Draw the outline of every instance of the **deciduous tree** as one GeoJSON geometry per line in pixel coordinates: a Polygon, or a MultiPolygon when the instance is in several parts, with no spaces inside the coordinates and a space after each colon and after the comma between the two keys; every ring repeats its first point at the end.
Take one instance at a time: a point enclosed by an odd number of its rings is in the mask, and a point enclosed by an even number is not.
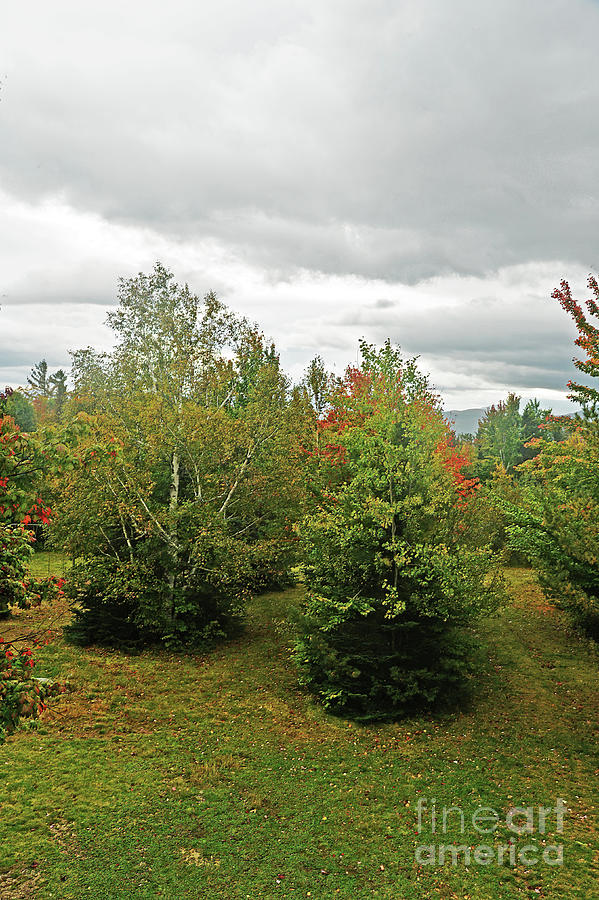
{"type": "MultiPolygon", "coordinates": [[[[566,609],[594,638],[599,639],[599,392],[593,385],[569,381],[570,397],[582,405],[582,414],[561,423],[567,430],[567,439],[557,442],[543,441],[538,455],[524,466],[520,481],[526,492],[520,504],[506,504],[506,510],[511,519],[511,546],[527,556],[540,572],[540,581],[548,597],[566,609]]],[[[588,284],[592,296],[583,305],[573,299],[568,282],[564,281],[552,295],[573,318],[579,333],[574,343],[585,352],[585,359],[575,359],[576,368],[591,379],[599,376],[599,330],[592,320],[599,318],[599,287],[595,278],[590,276],[588,284]]]]}
{"type": "Polygon", "coordinates": [[[64,535],[73,553],[87,560],[71,579],[73,595],[82,605],[72,632],[82,640],[116,640],[120,625],[139,638],[161,638],[170,642],[220,635],[242,611],[249,591],[283,578],[293,556],[295,540],[291,527],[298,498],[298,443],[293,435],[297,427],[288,385],[275,350],[254,326],[233,316],[211,292],[201,300],[186,287],[177,285],[171,273],[158,264],[151,273],[121,282],[118,307],[108,318],[118,340],[113,354],[103,356],[84,350],[74,356],[75,397],[70,403],[71,412],[82,408],[89,417],[91,432],[82,453],[83,465],[63,487],[64,535]],[[116,599],[110,611],[104,600],[116,599]],[[120,589],[130,580],[131,592],[120,589]]]}

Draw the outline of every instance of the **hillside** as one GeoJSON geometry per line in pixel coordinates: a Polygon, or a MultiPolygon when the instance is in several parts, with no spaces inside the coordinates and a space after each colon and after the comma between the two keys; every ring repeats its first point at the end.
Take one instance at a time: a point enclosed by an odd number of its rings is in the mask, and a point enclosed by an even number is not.
{"type": "Polygon", "coordinates": [[[478,423],[485,413],[487,408],[474,408],[462,410],[448,410],[443,413],[449,420],[454,422],[454,430],[456,435],[465,434],[470,434],[475,435],[478,429],[478,423]]]}

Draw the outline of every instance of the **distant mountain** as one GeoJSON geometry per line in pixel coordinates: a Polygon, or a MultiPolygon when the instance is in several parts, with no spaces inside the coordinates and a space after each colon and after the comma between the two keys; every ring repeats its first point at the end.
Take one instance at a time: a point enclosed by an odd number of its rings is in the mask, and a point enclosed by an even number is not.
{"type": "Polygon", "coordinates": [[[476,435],[478,428],[478,423],[485,413],[487,408],[475,408],[463,410],[449,410],[444,413],[447,418],[454,423],[454,430],[456,435],[465,434],[469,434],[476,435]]]}

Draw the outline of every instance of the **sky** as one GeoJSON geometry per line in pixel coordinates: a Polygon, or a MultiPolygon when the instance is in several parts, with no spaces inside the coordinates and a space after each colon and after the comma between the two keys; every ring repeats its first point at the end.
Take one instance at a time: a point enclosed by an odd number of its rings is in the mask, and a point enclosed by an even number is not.
{"type": "Polygon", "coordinates": [[[579,297],[587,297],[586,278],[599,269],[599,115],[599,4],[594,0],[502,0],[498,3],[463,0],[208,0],[53,1],[11,0],[3,6],[0,27],[0,384],[21,385],[32,365],[45,357],[51,370],[69,367],[69,351],[89,345],[107,350],[112,338],[103,321],[117,294],[118,279],[149,270],[158,259],[200,296],[212,290],[234,310],[258,322],[279,347],[283,364],[296,380],[316,353],[337,372],[356,360],[358,340],[397,342],[408,356],[418,355],[447,408],[485,407],[513,391],[565,412],[566,381],[573,376],[574,327],[550,293],[565,277],[579,297]]]}

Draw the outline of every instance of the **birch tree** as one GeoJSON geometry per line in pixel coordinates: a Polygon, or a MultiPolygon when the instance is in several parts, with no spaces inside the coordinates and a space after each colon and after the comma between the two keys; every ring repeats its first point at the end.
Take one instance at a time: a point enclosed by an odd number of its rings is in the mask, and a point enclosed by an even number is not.
{"type": "MultiPolygon", "coordinates": [[[[127,613],[143,630],[173,639],[222,628],[220,611],[239,612],[258,581],[281,575],[291,557],[293,505],[299,499],[297,423],[287,379],[283,376],[275,349],[264,338],[257,327],[233,315],[211,292],[201,300],[186,287],[177,285],[171,273],[158,263],[150,274],[121,281],[118,306],[107,319],[118,340],[112,354],[100,355],[89,349],[74,355],[75,399],[71,401],[71,414],[81,409],[89,418],[93,436],[82,450],[86,463],[63,490],[65,536],[74,554],[103,561],[104,571],[130,566],[140,581],[147,580],[147,591],[136,587],[134,608],[127,613]]],[[[84,603],[94,604],[87,590],[84,603]]]]}

